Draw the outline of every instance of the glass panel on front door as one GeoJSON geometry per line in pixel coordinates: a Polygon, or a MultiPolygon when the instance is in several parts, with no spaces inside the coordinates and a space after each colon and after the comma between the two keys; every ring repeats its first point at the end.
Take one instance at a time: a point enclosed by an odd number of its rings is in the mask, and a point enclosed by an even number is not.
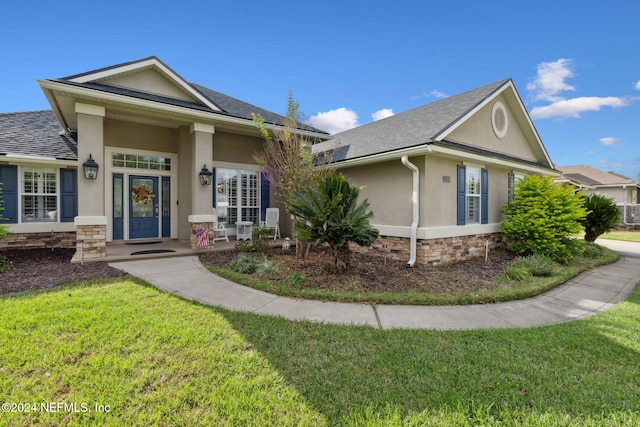
{"type": "Polygon", "coordinates": [[[129,238],[133,239],[140,238],[155,238],[159,236],[159,222],[158,177],[152,177],[130,176],[130,204],[129,227],[130,229],[129,238]]]}

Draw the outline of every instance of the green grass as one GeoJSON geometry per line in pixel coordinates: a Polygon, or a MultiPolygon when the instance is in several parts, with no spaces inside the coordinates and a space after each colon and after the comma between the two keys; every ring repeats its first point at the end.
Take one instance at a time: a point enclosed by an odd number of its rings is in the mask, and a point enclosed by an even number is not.
{"type": "Polygon", "coordinates": [[[605,233],[599,237],[603,239],[619,240],[631,242],[635,242],[640,243],[640,232],[625,232],[621,231],[619,232],[611,232],[605,233]]]}
{"type": "Polygon", "coordinates": [[[0,425],[257,425],[354,425],[439,425],[626,426],[640,423],[640,283],[626,301],[603,313],[583,320],[536,328],[458,331],[380,330],[369,327],[324,325],[222,310],[187,302],[135,281],[120,280],[109,283],[90,283],[0,298],[0,402],[63,402],[88,403],[91,413],[0,413],[0,425]],[[109,412],[94,413],[95,403],[109,406],[109,412]]]}
{"type": "Polygon", "coordinates": [[[288,297],[329,301],[381,304],[424,305],[461,305],[500,302],[526,298],[541,294],[567,281],[578,274],[597,266],[612,263],[618,259],[618,255],[614,252],[603,247],[601,255],[594,259],[577,258],[570,264],[566,266],[559,265],[554,274],[548,277],[534,277],[523,281],[513,280],[504,277],[499,279],[510,286],[502,286],[488,290],[481,290],[471,293],[452,293],[414,292],[399,293],[387,292],[370,292],[359,290],[336,290],[307,288],[303,286],[297,286],[287,279],[279,281],[265,280],[258,277],[233,271],[229,268],[217,267],[209,267],[212,272],[240,284],[274,294],[288,297]]]}

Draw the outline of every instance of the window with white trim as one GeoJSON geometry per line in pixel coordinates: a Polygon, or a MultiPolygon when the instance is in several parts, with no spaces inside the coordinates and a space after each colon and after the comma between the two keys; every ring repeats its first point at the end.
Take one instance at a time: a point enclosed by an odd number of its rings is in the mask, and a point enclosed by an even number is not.
{"type": "Polygon", "coordinates": [[[28,167],[21,167],[21,174],[22,181],[21,190],[21,212],[22,222],[56,222],[58,219],[58,168],[28,167]]]}
{"type": "Polygon", "coordinates": [[[478,167],[473,167],[467,166],[466,171],[466,182],[465,186],[466,190],[466,224],[479,224],[480,222],[481,188],[481,169],[478,167]]]}
{"type": "Polygon", "coordinates": [[[216,171],[216,206],[219,223],[226,223],[226,227],[234,227],[237,221],[251,221],[256,227],[259,223],[260,211],[260,172],[243,170],[218,168],[216,171]]]}

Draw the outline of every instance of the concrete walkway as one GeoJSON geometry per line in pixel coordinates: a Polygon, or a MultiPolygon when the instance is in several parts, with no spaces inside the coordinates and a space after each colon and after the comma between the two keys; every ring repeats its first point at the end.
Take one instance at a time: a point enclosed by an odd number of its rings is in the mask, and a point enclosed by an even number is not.
{"type": "Polygon", "coordinates": [[[640,244],[599,239],[598,243],[621,253],[620,261],[583,273],[566,283],[540,296],[523,300],[495,304],[456,306],[411,306],[354,304],[303,300],[273,295],[240,285],[215,275],[202,266],[196,256],[116,262],[110,265],[142,279],[163,290],[187,299],[214,306],[260,314],[281,316],[293,320],[305,320],[341,324],[368,325],[378,328],[458,329],[524,327],[557,323],[587,317],[605,310],[626,298],[640,280],[640,244]]]}

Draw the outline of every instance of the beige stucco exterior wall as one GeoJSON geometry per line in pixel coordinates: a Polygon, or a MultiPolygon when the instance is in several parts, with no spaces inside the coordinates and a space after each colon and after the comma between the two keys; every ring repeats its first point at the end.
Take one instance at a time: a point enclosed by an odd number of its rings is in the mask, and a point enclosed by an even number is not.
{"type": "Polygon", "coordinates": [[[467,119],[462,125],[447,136],[447,139],[457,142],[461,142],[472,146],[508,155],[522,159],[533,161],[542,161],[545,159],[538,159],[532,149],[526,137],[508,106],[507,102],[501,94],[495,100],[484,107],[475,114],[467,119]],[[491,119],[492,108],[496,100],[499,101],[505,106],[508,120],[508,129],[506,135],[501,139],[497,137],[493,130],[491,119]]]}
{"type": "MultiPolygon", "coordinates": [[[[375,224],[405,227],[409,227],[412,222],[412,203],[411,199],[412,181],[412,173],[399,160],[349,168],[339,170],[356,184],[364,187],[361,193],[361,199],[368,198],[375,216],[371,222],[375,224]]],[[[457,167],[460,161],[434,155],[427,155],[408,159],[420,170],[420,218],[419,227],[436,227],[457,226],[457,167]]],[[[489,223],[498,223],[502,220],[501,207],[508,201],[508,177],[510,170],[485,164],[477,164],[477,166],[487,168],[489,176],[489,223]]]]}
{"type": "Polygon", "coordinates": [[[244,164],[254,164],[256,163],[253,157],[255,153],[259,152],[262,148],[263,141],[261,138],[241,135],[232,134],[227,132],[217,131],[214,136],[213,159],[217,161],[244,164]]]}
{"type": "MultiPolygon", "coordinates": [[[[364,187],[361,191],[360,196],[361,200],[368,199],[371,209],[375,215],[371,222],[375,224],[388,224],[410,226],[412,221],[412,171],[402,165],[400,158],[396,160],[339,170],[355,184],[364,187]]],[[[424,162],[421,157],[408,159],[421,170],[421,176],[424,176],[424,162]]]]}
{"type": "Polygon", "coordinates": [[[618,187],[604,187],[594,190],[586,190],[583,194],[589,194],[598,193],[606,195],[608,197],[613,198],[614,202],[618,204],[623,204],[625,203],[629,205],[638,203],[637,197],[638,193],[636,185],[628,185],[624,190],[622,186],[618,187]],[[626,192],[626,198],[624,197],[626,192]]]}
{"type": "Polygon", "coordinates": [[[178,153],[178,130],[173,128],[152,126],[123,121],[112,120],[106,119],[104,129],[104,141],[107,146],[119,147],[143,150],[178,153]]]}

